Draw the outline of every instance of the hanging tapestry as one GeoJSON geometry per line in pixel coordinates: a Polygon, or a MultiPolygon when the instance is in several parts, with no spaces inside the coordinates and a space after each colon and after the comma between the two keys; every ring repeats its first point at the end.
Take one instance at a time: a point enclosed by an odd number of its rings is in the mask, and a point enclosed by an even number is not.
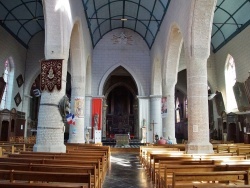
{"type": "Polygon", "coordinates": [[[62,59],[53,59],[49,60],[45,60],[41,62],[41,90],[47,90],[50,92],[52,92],[55,87],[59,90],[61,89],[62,73],[62,59]]]}
{"type": "Polygon", "coordinates": [[[85,117],[84,116],[84,97],[76,97],[75,100],[74,111],[75,109],[75,116],[79,118],[85,117]]]}
{"type": "Polygon", "coordinates": [[[96,127],[96,130],[100,130],[102,129],[101,124],[102,126],[102,99],[100,98],[93,98],[92,101],[92,126],[95,130],[96,127]]]}

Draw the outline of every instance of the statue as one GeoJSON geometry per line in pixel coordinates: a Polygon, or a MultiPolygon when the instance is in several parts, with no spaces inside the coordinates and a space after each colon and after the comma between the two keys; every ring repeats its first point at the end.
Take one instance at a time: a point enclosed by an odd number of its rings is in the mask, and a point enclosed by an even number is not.
{"type": "Polygon", "coordinates": [[[98,130],[98,128],[99,116],[100,115],[96,113],[94,116],[94,124],[95,130],[98,130]]]}
{"type": "Polygon", "coordinates": [[[86,143],[89,144],[89,131],[87,131],[86,136],[86,143]]]}

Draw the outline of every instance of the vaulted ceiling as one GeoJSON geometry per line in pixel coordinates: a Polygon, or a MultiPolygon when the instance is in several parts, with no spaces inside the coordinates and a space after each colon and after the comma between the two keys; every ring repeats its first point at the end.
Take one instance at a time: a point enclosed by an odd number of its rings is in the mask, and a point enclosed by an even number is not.
{"type": "MultiPolygon", "coordinates": [[[[159,30],[163,19],[169,8],[169,4],[174,0],[152,0],[148,1],[142,0],[82,0],[83,7],[87,18],[93,46],[94,47],[103,36],[110,31],[119,28],[128,28],[138,33],[146,42],[149,48],[151,48],[159,30]]],[[[0,0],[0,25],[5,29],[24,46],[28,48],[30,39],[39,32],[44,31],[44,21],[42,0],[0,0]]],[[[218,51],[223,46],[240,32],[250,24],[250,0],[217,0],[217,5],[214,14],[212,33],[211,40],[211,45],[214,52],[218,51]]]]}

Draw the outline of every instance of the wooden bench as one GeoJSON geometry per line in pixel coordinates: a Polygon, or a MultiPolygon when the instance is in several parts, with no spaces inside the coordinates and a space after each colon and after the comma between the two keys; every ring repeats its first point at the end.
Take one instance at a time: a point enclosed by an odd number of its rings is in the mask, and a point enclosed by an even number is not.
{"type": "Polygon", "coordinates": [[[9,158],[0,158],[0,164],[1,162],[10,163],[23,163],[27,165],[30,164],[38,164],[57,165],[63,165],[68,164],[66,165],[74,166],[78,165],[79,167],[92,166],[96,168],[97,168],[98,182],[99,185],[101,185],[104,180],[105,176],[104,178],[102,167],[99,160],[92,160],[90,159],[85,161],[83,160],[62,160],[48,159],[30,158],[11,158],[7,157],[9,158]]]}
{"type": "Polygon", "coordinates": [[[224,185],[216,184],[218,185],[210,184],[211,185],[205,184],[196,184],[198,185],[194,185],[193,188],[250,188],[250,185],[224,185]]]}
{"type": "Polygon", "coordinates": [[[30,171],[47,172],[74,173],[90,173],[91,175],[91,185],[94,185],[90,187],[92,187],[96,188],[101,187],[101,183],[100,174],[97,173],[97,170],[95,166],[79,166],[65,165],[45,164],[35,164],[29,163],[31,164],[23,163],[14,163],[4,162],[0,162],[0,169],[3,170],[11,170],[30,171]]]}
{"type": "Polygon", "coordinates": [[[3,180],[7,180],[10,182],[21,182],[19,183],[25,182],[25,183],[33,181],[34,183],[38,181],[39,183],[44,182],[48,183],[49,182],[54,184],[55,183],[62,184],[62,182],[67,183],[76,183],[74,184],[85,186],[86,188],[90,188],[91,182],[91,175],[87,173],[73,173],[45,172],[24,171],[8,170],[0,170],[0,179],[3,180]]]}
{"type": "Polygon", "coordinates": [[[7,188],[22,188],[26,187],[30,188],[28,187],[35,188],[85,188],[88,186],[81,185],[69,184],[71,185],[67,184],[68,185],[63,184],[59,184],[45,183],[20,183],[4,182],[0,181],[0,187],[7,188]]]}
{"type": "Polygon", "coordinates": [[[155,171],[158,167],[159,161],[176,160],[213,160],[244,160],[245,158],[245,156],[225,156],[209,154],[203,155],[201,154],[193,156],[195,155],[193,155],[185,154],[176,156],[172,155],[162,154],[152,154],[152,159],[150,162],[150,176],[154,182],[155,180],[155,171]]]}
{"type": "Polygon", "coordinates": [[[95,156],[90,153],[89,155],[74,154],[66,153],[56,153],[42,152],[38,153],[34,152],[28,152],[24,154],[9,154],[8,156],[12,158],[32,158],[49,159],[68,160],[86,160],[84,161],[93,160],[100,160],[101,165],[101,169],[103,177],[103,180],[107,172],[108,166],[107,162],[104,155],[100,154],[96,154],[95,156]]]}
{"type": "Polygon", "coordinates": [[[192,187],[194,186],[194,182],[203,182],[201,181],[211,182],[213,182],[209,184],[215,184],[215,182],[219,182],[216,184],[217,186],[220,182],[224,182],[224,186],[226,181],[227,182],[237,182],[237,183],[242,184],[249,185],[249,175],[248,171],[221,171],[219,172],[175,172],[173,173],[172,182],[172,188],[178,188],[176,187],[185,188],[192,187]],[[243,182],[238,182],[240,179],[243,182]]]}
{"type": "Polygon", "coordinates": [[[192,160],[175,160],[163,161],[159,161],[159,165],[155,172],[155,185],[156,183],[157,187],[160,187],[161,181],[161,180],[165,178],[165,169],[169,166],[176,165],[180,166],[180,165],[184,166],[185,165],[215,165],[215,161],[211,160],[194,160],[190,159],[192,160]]]}

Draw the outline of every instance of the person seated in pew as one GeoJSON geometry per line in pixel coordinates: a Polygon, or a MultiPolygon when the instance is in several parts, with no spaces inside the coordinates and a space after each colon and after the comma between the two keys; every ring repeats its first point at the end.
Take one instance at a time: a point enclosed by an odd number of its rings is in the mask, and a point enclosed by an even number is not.
{"type": "Polygon", "coordinates": [[[166,140],[162,137],[161,136],[157,143],[158,144],[166,144],[166,140]]]}
{"type": "Polygon", "coordinates": [[[173,144],[173,142],[170,137],[169,135],[168,138],[166,141],[167,144],[173,144]]]}

